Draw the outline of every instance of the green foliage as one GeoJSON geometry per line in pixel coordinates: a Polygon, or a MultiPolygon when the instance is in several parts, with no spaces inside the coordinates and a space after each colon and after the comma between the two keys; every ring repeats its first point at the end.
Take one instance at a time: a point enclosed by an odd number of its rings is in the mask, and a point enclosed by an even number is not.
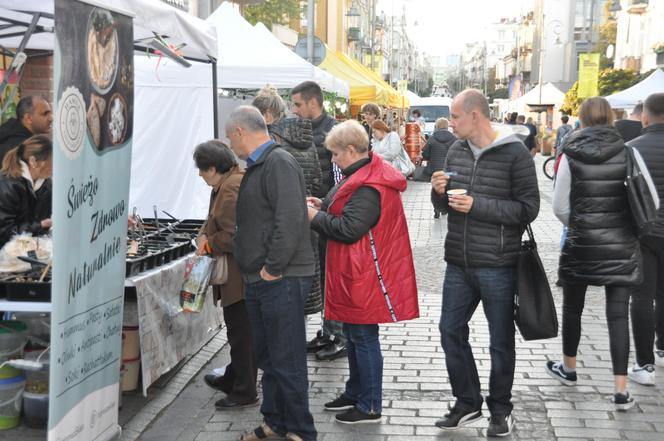
{"type": "Polygon", "coordinates": [[[278,24],[285,25],[289,23],[291,19],[299,18],[302,11],[299,0],[265,0],[262,4],[246,6],[243,13],[245,19],[254,25],[258,22],[262,22],[270,30],[273,24],[278,24]]]}
{"type": "Polygon", "coordinates": [[[639,81],[639,77],[633,70],[613,69],[606,69],[600,70],[598,86],[600,96],[606,96],[631,87],[639,81]]]}
{"type": "Polygon", "coordinates": [[[491,100],[500,99],[507,99],[508,97],[508,88],[506,87],[500,87],[496,89],[495,90],[495,91],[489,94],[491,100]]]}
{"type": "MultiPolygon", "coordinates": [[[[633,71],[620,69],[602,69],[599,74],[598,88],[600,96],[607,96],[626,89],[641,81],[643,78],[633,71]]],[[[563,105],[560,110],[564,113],[578,116],[578,110],[583,100],[578,97],[578,80],[566,94],[563,105]]]]}
{"type": "Polygon", "coordinates": [[[560,109],[561,112],[570,115],[578,116],[578,112],[580,105],[582,101],[578,96],[578,80],[568,91],[565,95],[564,102],[560,109]]]}
{"type": "Polygon", "coordinates": [[[600,69],[606,69],[613,68],[613,59],[606,58],[606,51],[609,45],[613,45],[615,49],[617,30],[617,21],[613,19],[609,10],[611,2],[607,1],[604,7],[604,16],[602,24],[599,27],[599,39],[593,50],[600,54],[600,69]]]}

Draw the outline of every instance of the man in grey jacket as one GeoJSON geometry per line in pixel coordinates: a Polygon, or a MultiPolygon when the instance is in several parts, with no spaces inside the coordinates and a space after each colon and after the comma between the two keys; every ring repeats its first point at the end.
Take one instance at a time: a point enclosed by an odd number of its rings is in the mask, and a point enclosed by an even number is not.
{"type": "Polygon", "coordinates": [[[262,382],[263,399],[261,407],[265,422],[241,439],[261,439],[281,436],[287,439],[313,441],[317,435],[308,404],[308,379],[306,359],[306,338],[304,314],[304,303],[308,295],[314,272],[314,257],[310,242],[300,238],[309,236],[304,175],[300,167],[294,158],[271,139],[264,118],[254,106],[239,106],[229,117],[225,129],[233,151],[248,164],[239,192],[236,211],[235,257],[245,282],[245,300],[252,327],[254,347],[258,367],[263,371],[262,382]]]}
{"type": "Polygon", "coordinates": [[[453,430],[481,418],[482,398],[478,373],[469,339],[468,323],[481,300],[489,324],[490,338],[491,371],[487,404],[491,415],[487,436],[507,436],[513,427],[511,395],[515,365],[515,337],[513,301],[515,282],[515,269],[519,254],[522,234],[526,225],[534,220],[538,214],[540,200],[534,161],[524,145],[510,129],[495,131],[491,126],[488,102],[481,92],[467,89],[455,98],[451,107],[451,125],[458,140],[447,153],[444,171],[436,171],[432,177],[432,201],[435,209],[448,214],[448,232],[445,243],[445,259],[447,266],[445,274],[440,331],[452,392],[456,400],[449,412],[435,424],[443,430],[453,430]]]}

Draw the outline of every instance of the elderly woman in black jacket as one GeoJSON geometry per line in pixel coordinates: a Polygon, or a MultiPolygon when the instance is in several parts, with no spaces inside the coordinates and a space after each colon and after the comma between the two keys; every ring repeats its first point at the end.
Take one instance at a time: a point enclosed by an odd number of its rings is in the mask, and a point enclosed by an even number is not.
{"type": "MultiPolygon", "coordinates": [[[[581,319],[586,291],[589,285],[605,287],[607,320],[615,389],[612,400],[617,410],[626,410],[634,406],[634,400],[627,390],[627,373],[629,350],[628,310],[631,288],[642,281],[642,260],[637,236],[634,228],[624,181],[626,177],[626,147],[620,135],[612,126],[613,112],[605,98],[596,97],[585,100],[580,109],[581,130],[573,133],[564,141],[562,158],[559,166],[554,194],[553,208],[556,215],[569,229],[560,257],[559,276],[563,286],[563,308],[562,327],[563,359],[558,362],[548,361],[545,372],[565,385],[572,386],[577,383],[576,358],[581,332],[581,319]]],[[[644,164],[644,174],[650,179],[644,164]]],[[[643,163],[636,151],[635,156],[643,163]]]]}
{"type": "Polygon", "coordinates": [[[38,199],[36,193],[44,183],[44,181],[52,175],[52,143],[50,137],[46,135],[36,135],[29,138],[14,148],[7,152],[3,160],[0,178],[0,247],[4,246],[13,236],[19,233],[30,233],[37,235],[46,233],[52,224],[51,219],[40,219],[38,213],[38,199]]]}
{"type": "MultiPolygon", "coordinates": [[[[452,145],[458,139],[448,130],[449,122],[446,118],[441,117],[436,120],[434,128],[434,133],[430,136],[425,145],[422,152],[422,158],[428,161],[424,171],[430,179],[434,172],[444,170],[445,161],[449,150],[452,145]]],[[[434,208],[434,218],[440,218],[440,212],[434,208]]]]}
{"type": "MultiPolygon", "coordinates": [[[[252,101],[252,105],[260,111],[268,125],[268,130],[272,138],[294,157],[303,171],[307,196],[312,196],[318,192],[321,184],[322,176],[317,150],[313,142],[313,135],[311,121],[306,119],[294,118],[286,118],[286,107],[284,101],[274,88],[266,85],[252,101]]],[[[309,315],[323,311],[323,302],[320,279],[320,267],[318,255],[318,235],[312,231],[311,237],[316,263],[316,273],[312,283],[310,295],[305,303],[305,314],[309,315]]]]}

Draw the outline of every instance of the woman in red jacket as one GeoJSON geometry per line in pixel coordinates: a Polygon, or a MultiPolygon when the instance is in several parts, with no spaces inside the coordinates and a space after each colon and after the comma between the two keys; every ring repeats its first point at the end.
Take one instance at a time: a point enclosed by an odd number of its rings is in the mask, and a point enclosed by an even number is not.
{"type": "Polygon", "coordinates": [[[381,414],[383,358],[380,349],[378,324],[413,319],[419,316],[416,282],[408,231],[400,195],[407,187],[406,181],[402,174],[378,156],[368,151],[369,141],[365,130],[357,121],[350,120],[333,127],[326,139],[326,146],[332,153],[332,160],[342,171],[344,178],[322,199],[308,198],[310,226],[327,240],[326,284],[325,289],[325,318],[342,322],[348,341],[349,378],[343,394],[325,405],[325,410],[346,412],[336,414],[336,421],[349,424],[381,421],[381,414]]]}

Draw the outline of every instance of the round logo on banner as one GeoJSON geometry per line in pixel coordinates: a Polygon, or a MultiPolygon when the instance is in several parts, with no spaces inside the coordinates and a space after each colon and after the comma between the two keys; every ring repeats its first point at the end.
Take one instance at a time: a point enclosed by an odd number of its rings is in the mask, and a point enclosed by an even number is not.
{"type": "Polygon", "coordinates": [[[85,103],[81,93],[77,88],[72,86],[66,89],[62,95],[59,102],[57,126],[60,144],[62,149],[70,159],[74,159],[79,156],[82,149],[86,131],[86,122],[85,103]]]}

